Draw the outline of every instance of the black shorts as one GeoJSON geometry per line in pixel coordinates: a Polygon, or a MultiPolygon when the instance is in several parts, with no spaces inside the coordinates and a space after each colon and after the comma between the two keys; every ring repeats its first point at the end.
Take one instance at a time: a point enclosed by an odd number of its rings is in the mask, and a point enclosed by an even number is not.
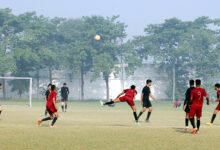
{"type": "Polygon", "coordinates": [[[185,110],[186,113],[190,113],[190,106],[188,105],[186,105],[185,110]]]}
{"type": "Polygon", "coordinates": [[[63,97],[61,100],[61,102],[64,102],[68,101],[68,97],[63,97]]]}
{"type": "Polygon", "coordinates": [[[144,101],[143,102],[143,107],[150,108],[148,107],[152,107],[152,105],[150,101],[148,100],[144,101]]]}

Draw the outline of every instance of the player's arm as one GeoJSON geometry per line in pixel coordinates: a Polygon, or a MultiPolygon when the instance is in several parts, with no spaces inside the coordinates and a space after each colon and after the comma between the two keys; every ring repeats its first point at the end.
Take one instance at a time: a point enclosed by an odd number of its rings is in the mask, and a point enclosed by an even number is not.
{"type": "Polygon", "coordinates": [[[143,99],[144,93],[142,93],[141,96],[141,103],[143,106],[143,99]]]}
{"type": "Polygon", "coordinates": [[[120,93],[116,98],[118,98],[125,93],[124,92],[124,91],[120,93]]]}
{"type": "Polygon", "coordinates": [[[206,95],[207,105],[209,105],[209,97],[207,96],[206,95]]]}
{"type": "Polygon", "coordinates": [[[185,95],[185,98],[183,106],[183,111],[185,108],[185,106],[188,100],[188,90],[185,95]]]}
{"type": "Polygon", "coordinates": [[[44,100],[45,98],[45,103],[47,103],[47,96],[45,94],[44,100]]]}
{"type": "Polygon", "coordinates": [[[67,95],[69,95],[69,88],[67,88],[67,95]]]}
{"type": "Polygon", "coordinates": [[[57,98],[53,97],[53,103],[54,107],[58,110],[57,106],[56,105],[56,99],[57,98]]]}
{"type": "Polygon", "coordinates": [[[158,100],[150,93],[149,95],[154,101],[158,102],[158,100]]]}
{"type": "Polygon", "coordinates": [[[220,100],[220,98],[217,99],[212,101],[215,102],[219,102],[220,100]]]}

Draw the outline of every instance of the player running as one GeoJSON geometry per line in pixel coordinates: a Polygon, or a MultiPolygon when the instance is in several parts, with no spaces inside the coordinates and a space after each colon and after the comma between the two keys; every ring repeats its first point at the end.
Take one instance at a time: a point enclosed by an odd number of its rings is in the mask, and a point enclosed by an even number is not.
{"type": "Polygon", "coordinates": [[[218,83],[215,84],[215,89],[217,92],[217,99],[212,101],[214,102],[212,103],[218,102],[219,102],[219,103],[216,108],[214,112],[210,123],[208,123],[206,124],[212,126],[218,112],[219,112],[220,108],[220,84],[218,83]]]}
{"type": "MultiPolygon", "coordinates": [[[[51,85],[53,84],[49,84],[48,87],[48,88],[45,93],[45,98],[44,96],[45,100],[45,104],[47,104],[47,102],[49,95],[51,91],[51,85]]],[[[47,108],[45,111],[45,116],[47,116],[47,108]]]]}
{"type": "Polygon", "coordinates": [[[107,102],[105,103],[100,100],[100,102],[101,106],[115,104],[113,103],[123,102],[127,102],[129,106],[130,106],[133,111],[133,113],[135,120],[136,124],[139,124],[138,119],[136,112],[136,108],[134,102],[135,98],[137,94],[137,90],[136,92],[135,87],[133,84],[130,88],[131,89],[122,90],[124,91],[120,93],[114,101],[107,102]],[[122,96],[123,95],[125,96],[122,96]]]}
{"type": "Polygon", "coordinates": [[[148,112],[146,120],[146,122],[149,122],[149,119],[152,112],[152,107],[149,97],[151,97],[154,101],[158,102],[158,101],[152,94],[150,90],[150,86],[152,85],[152,80],[148,79],[146,82],[146,86],[143,88],[141,98],[141,103],[143,107],[138,116],[138,120],[140,117],[146,110],[148,107],[148,112]]]}
{"type": "Polygon", "coordinates": [[[61,106],[63,113],[65,111],[66,112],[67,110],[68,98],[69,92],[69,88],[68,88],[66,83],[64,83],[62,88],[61,89],[61,99],[62,103],[61,106]],[[65,110],[64,109],[64,102],[65,104],[65,110]]]}
{"type": "MultiPolygon", "coordinates": [[[[1,112],[3,111],[3,109],[0,104],[0,114],[1,116],[1,112]]],[[[0,89],[2,89],[2,84],[0,84],[0,89]]]]}
{"type": "Polygon", "coordinates": [[[58,118],[58,112],[57,114],[58,109],[56,105],[56,103],[60,101],[61,100],[56,101],[57,94],[56,91],[56,87],[55,85],[51,85],[51,93],[49,95],[46,106],[48,112],[50,116],[51,117],[47,117],[41,120],[38,120],[38,124],[40,127],[40,124],[44,121],[52,120],[53,118],[53,120],[50,127],[53,128],[55,128],[55,125],[54,125],[56,121],[58,118]]]}
{"type": "Polygon", "coordinates": [[[191,131],[192,134],[197,134],[199,133],[200,123],[200,119],[202,115],[203,99],[203,97],[206,97],[207,103],[208,106],[209,104],[209,97],[208,97],[206,92],[205,89],[201,88],[200,89],[201,84],[201,80],[197,79],[196,82],[196,88],[194,88],[191,92],[191,99],[190,97],[192,105],[191,106],[189,115],[191,124],[192,124],[193,129],[191,131]],[[196,129],[194,118],[195,114],[197,118],[197,127],[196,129]]]}
{"type": "Polygon", "coordinates": [[[187,90],[185,94],[185,99],[183,107],[183,109],[186,113],[185,122],[185,131],[188,131],[189,126],[188,128],[189,116],[191,104],[190,102],[191,92],[195,87],[194,86],[194,80],[190,80],[189,82],[189,86],[190,86],[187,90]]]}

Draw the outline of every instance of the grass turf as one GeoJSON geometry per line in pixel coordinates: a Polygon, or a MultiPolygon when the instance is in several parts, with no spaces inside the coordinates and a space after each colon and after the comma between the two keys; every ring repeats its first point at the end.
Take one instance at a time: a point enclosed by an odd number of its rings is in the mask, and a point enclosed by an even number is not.
{"type": "MultiPolygon", "coordinates": [[[[0,118],[0,149],[3,150],[81,150],[144,150],[148,149],[153,150],[204,150],[208,149],[211,150],[218,149],[220,137],[220,117],[217,115],[214,126],[210,127],[204,124],[210,120],[216,104],[209,106],[204,105],[203,116],[201,120],[201,127],[199,135],[193,135],[183,131],[184,127],[184,118],[185,114],[182,109],[176,109],[172,107],[172,103],[167,102],[153,103],[153,112],[150,119],[151,123],[145,123],[144,120],[147,114],[145,112],[140,119],[142,125],[135,125],[132,112],[126,103],[120,103],[113,107],[100,107],[99,102],[81,102],[78,101],[69,103],[67,114],[59,111],[59,117],[56,124],[57,128],[53,130],[49,128],[51,121],[44,122],[41,127],[37,127],[37,120],[43,117],[44,113],[45,107],[43,102],[34,102],[32,109],[24,106],[3,106],[4,110],[0,118]]],[[[136,102],[138,113],[141,108],[139,102],[136,102]]]]}

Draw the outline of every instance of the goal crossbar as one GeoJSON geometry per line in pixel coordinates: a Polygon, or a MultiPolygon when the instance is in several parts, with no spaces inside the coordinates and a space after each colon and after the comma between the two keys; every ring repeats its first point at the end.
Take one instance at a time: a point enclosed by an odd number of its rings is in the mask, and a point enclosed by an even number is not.
{"type": "Polygon", "coordinates": [[[33,79],[29,77],[0,77],[0,79],[18,79],[29,80],[29,84],[30,82],[29,87],[29,107],[32,107],[32,85],[33,79]]]}

